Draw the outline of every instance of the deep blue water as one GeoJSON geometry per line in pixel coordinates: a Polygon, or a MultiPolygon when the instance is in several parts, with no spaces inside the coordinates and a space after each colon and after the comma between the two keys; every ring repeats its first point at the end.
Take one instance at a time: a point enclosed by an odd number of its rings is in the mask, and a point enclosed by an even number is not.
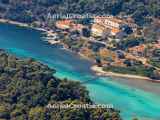
{"type": "Polygon", "coordinates": [[[156,120],[160,120],[160,94],[157,94],[140,89],[131,85],[121,83],[115,80],[108,77],[99,77],[94,74],[90,69],[92,63],[88,61],[83,59],[76,55],[72,53],[50,45],[44,42],[41,38],[42,35],[40,31],[33,30],[6,24],[0,24],[0,48],[4,49],[10,53],[15,54],[20,57],[31,57],[43,63],[48,65],[53,68],[57,70],[56,76],[62,78],[67,78],[80,81],[86,86],[90,93],[91,99],[97,103],[106,104],[113,104],[115,108],[120,109],[122,117],[126,120],[129,120],[134,117],[145,118],[156,120]]]}

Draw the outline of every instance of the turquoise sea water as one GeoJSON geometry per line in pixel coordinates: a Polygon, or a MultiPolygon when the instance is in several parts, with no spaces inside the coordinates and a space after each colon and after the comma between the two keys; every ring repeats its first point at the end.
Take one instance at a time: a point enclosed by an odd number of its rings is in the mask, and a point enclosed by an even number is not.
{"type": "Polygon", "coordinates": [[[57,71],[56,76],[62,78],[66,77],[67,78],[80,81],[86,86],[90,93],[91,99],[97,103],[106,104],[113,104],[115,108],[121,110],[122,117],[126,120],[131,120],[131,118],[135,117],[141,118],[140,120],[146,119],[149,120],[160,120],[160,93],[157,94],[140,89],[131,85],[121,83],[111,78],[107,77],[99,77],[94,74],[90,69],[92,63],[86,60],[80,58],[76,55],[67,51],[61,49],[47,44],[41,38],[41,32],[35,30],[18,27],[12,25],[4,24],[0,24],[0,48],[4,49],[11,53],[15,54],[20,57],[31,57],[35,59],[56,69],[57,71]]]}

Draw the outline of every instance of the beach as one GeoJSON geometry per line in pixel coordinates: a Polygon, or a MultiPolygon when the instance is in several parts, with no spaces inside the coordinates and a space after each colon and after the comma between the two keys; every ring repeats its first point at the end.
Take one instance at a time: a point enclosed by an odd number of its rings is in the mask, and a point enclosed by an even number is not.
{"type": "Polygon", "coordinates": [[[99,66],[95,65],[91,67],[91,71],[92,69],[95,73],[96,72],[97,75],[101,76],[114,77],[121,78],[139,80],[144,80],[152,82],[160,83],[160,80],[154,80],[148,77],[135,75],[125,74],[111,72],[107,72],[102,70],[102,67],[97,67],[99,66]]]}

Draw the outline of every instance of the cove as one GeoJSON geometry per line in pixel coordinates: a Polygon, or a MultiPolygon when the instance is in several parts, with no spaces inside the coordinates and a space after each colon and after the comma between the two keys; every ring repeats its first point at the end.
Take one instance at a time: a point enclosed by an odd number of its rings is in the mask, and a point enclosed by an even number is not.
{"type": "Polygon", "coordinates": [[[16,55],[20,57],[30,57],[35,59],[51,67],[51,68],[55,68],[57,72],[56,76],[60,78],[67,78],[73,80],[77,80],[83,83],[89,91],[91,99],[96,103],[105,104],[112,104],[115,108],[120,110],[122,117],[126,120],[131,120],[131,118],[136,117],[141,118],[140,120],[147,118],[150,120],[160,120],[160,94],[148,90],[149,89],[155,89],[159,90],[159,84],[151,84],[147,82],[142,83],[143,86],[148,86],[147,90],[140,88],[138,85],[132,84],[125,82],[121,82],[125,80],[117,79],[119,80],[108,77],[100,77],[94,74],[90,69],[92,65],[90,61],[80,58],[78,55],[48,44],[44,42],[41,38],[42,32],[35,30],[27,28],[18,27],[14,25],[4,24],[0,24],[0,49],[4,49],[8,52],[16,55]]]}

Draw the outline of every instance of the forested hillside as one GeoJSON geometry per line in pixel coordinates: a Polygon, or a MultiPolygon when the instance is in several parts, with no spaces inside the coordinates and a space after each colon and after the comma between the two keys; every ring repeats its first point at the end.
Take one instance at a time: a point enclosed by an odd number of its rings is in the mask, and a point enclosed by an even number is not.
{"type": "Polygon", "coordinates": [[[80,13],[78,14],[86,13],[103,14],[120,15],[131,15],[136,21],[139,25],[142,25],[147,23],[150,22],[150,17],[160,17],[160,1],[158,0],[0,0],[0,16],[4,18],[8,18],[14,20],[22,22],[28,22],[28,23],[39,20],[44,21],[45,21],[46,16],[49,12],[54,13],[80,13]]]}
{"type": "Polygon", "coordinates": [[[79,82],[74,82],[66,80],[61,80],[53,76],[56,71],[42,64],[31,59],[19,59],[14,56],[10,55],[6,53],[2,50],[0,50],[0,120],[105,120],[109,119],[116,120],[120,120],[119,112],[112,109],[54,109],[49,109],[46,107],[49,103],[64,104],[83,104],[87,103],[90,104],[92,103],[89,97],[88,92],[79,82]]]}

